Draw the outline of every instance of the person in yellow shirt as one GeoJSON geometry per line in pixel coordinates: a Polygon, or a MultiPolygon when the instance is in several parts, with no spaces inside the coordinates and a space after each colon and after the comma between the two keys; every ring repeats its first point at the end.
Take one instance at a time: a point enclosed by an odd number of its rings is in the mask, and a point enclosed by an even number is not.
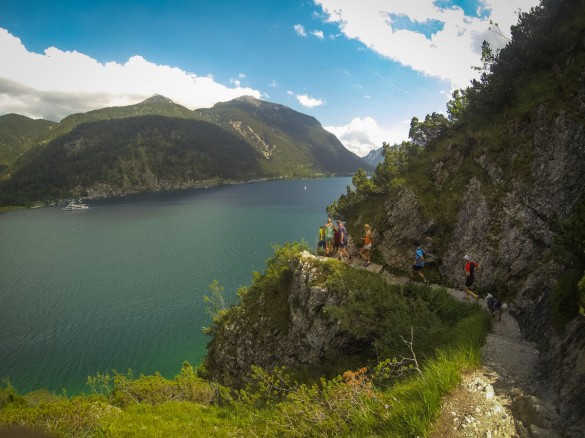
{"type": "Polygon", "coordinates": [[[322,248],[324,254],[326,251],[326,244],[325,229],[325,225],[321,225],[320,229],[319,230],[319,235],[318,239],[316,255],[320,255],[320,248],[322,248]]]}

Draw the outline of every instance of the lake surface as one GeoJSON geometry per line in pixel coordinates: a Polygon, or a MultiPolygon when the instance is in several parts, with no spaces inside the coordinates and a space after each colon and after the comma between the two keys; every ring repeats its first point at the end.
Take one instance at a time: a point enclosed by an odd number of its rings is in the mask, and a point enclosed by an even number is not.
{"type": "Polygon", "coordinates": [[[274,253],[270,245],[305,239],[314,248],[319,226],[326,221],[325,207],[345,192],[352,178],[327,179],[275,181],[188,191],[142,194],[120,198],[89,201],[90,209],[82,211],[64,211],[58,206],[0,214],[0,378],[8,377],[13,386],[21,393],[43,388],[53,391],[67,390],[69,394],[87,391],[86,378],[99,372],[133,370],[135,375],[159,372],[170,379],[178,373],[184,360],[198,366],[205,355],[209,337],[202,335],[201,328],[211,323],[202,297],[209,294],[209,284],[217,278],[235,303],[237,287],[250,284],[253,271],[264,271],[266,259],[274,253]]]}

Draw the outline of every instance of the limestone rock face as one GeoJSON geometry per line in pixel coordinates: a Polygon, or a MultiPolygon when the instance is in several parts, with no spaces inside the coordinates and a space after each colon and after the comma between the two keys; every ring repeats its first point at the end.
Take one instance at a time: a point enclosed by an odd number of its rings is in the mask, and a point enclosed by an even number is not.
{"type": "MultiPolygon", "coordinates": [[[[490,189],[501,187],[501,171],[482,154],[477,160],[491,178],[489,188],[476,179],[471,179],[457,216],[457,221],[442,263],[442,273],[454,285],[461,285],[463,278],[461,257],[469,253],[480,265],[477,276],[477,286],[481,288],[494,288],[506,284],[523,290],[523,294],[534,294],[541,285],[532,284],[527,278],[540,269],[551,270],[541,264],[557,237],[551,226],[555,218],[562,220],[569,216],[585,190],[585,135],[583,125],[562,113],[552,120],[546,108],[540,107],[536,121],[529,127],[518,128],[531,137],[531,161],[529,174],[512,175],[497,203],[489,203],[485,194],[490,189]]],[[[509,160],[514,159],[515,150],[511,150],[509,160]]]]}
{"type": "MultiPolygon", "coordinates": [[[[544,371],[547,375],[556,391],[557,401],[557,409],[562,416],[568,418],[574,429],[579,429],[582,434],[585,430],[585,406],[583,393],[585,386],[585,318],[580,317],[569,323],[562,337],[551,339],[550,348],[545,352],[547,366],[544,371]]],[[[568,433],[573,432],[569,429],[568,433]]],[[[572,436],[580,436],[576,434],[572,436]]]]}
{"type": "MultiPolygon", "coordinates": [[[[512,145],[497,157],[491,156],[479,146],[469,145],[474,162],[484,170],[481,180],[473,176],[467,183],[457,209],[453,214],[456,218],[449,235],[437,233],[432,219],[425,217],[415,194],[406,189],[387,202],[384,228],[377,246],[387,265],[403,270],[408,267],[404,260],[413,252],[412,241],[419,239],[429,254],[436,250],[428,242],[441,238],[442,244],[436,255],[443,278],[454,287],[461,288],[464,282],[463,255],[468,254],[479,263],[475,284],[478,288],[498,296],[503,287],[519,290],[518,298],[511,305],[511,312],[517,319],[524,337],[538,345],[541,350],[542,372],[558,398],[558,406],[563,415],[583,424],[585,400],[585,349],[583,316],[573,321],[562,335],[556,336],[551,329],[550,296],[566,267],[551,261],[549,256],[559,235],[555,225],[569,218],[585,193],[585,126],[579,118],[561,111],[555,114],[545,106],[541,106],[531,123],[511,123],[506,128],[513,138],[525,138],[524,145],[512,145]],[[521,163],[503,170],[502,163],[521,163]]],[[[460,171],[464,161],[455,148],[447,148],[446,161],[433,163],[433,182],[439,186],[452,174],[460,171]]]]}
{"type": "Polygon", "coordinates": [[[269,295],[263,295],[251,306],[241,305],[239,316],[227,325],[223,325],[210,346],[208,354],[208,370],[212,377],[223,384],[234,387],[241,387],[245,382],[252,364],[268,369],[278,366],[294,366],[302,364],[319,364],[329,348],[343,348],[354,341],[339,329],[338,322],[324,310],[328,306],[338,306],[343,298],[319,285],[316,279],[320,272],[315,266],[316,257],[304,251],[299,258],[293,259],[290,263],[291,276],[286,288],[277,293],[286,295],[277,298],[286,305],[279,306],[280,314],[276,315],[269,295]]]}

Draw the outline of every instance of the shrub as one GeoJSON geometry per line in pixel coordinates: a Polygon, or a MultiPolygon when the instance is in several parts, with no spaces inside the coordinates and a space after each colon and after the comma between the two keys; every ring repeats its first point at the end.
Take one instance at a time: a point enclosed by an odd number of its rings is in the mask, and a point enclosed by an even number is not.
{"type": "Polygon", "coordinates": [[[8,379],[4,379],[3,383],[3,387],[0,387],[0,409],[7,405],[12,403],[16,403],[23,400],[18,396],[17,392],[8,379]]]}
{"type": "Polygon", "coordinates": [[[142,375],[136,379],[130,369],[125,375],[114,370],[112,377],[107,373],[88,378],[88,382],[94,393],[104,395],[116,406],[127,406],[133,404],[147,403],[155,405],[171,401],[189,401],[209,405],[216,396],[218,388],[197,376],[196,372],[189,363],[185,361],[179,375],[172,380],[168,380],[158,373],[146,376],[142,375]]]}

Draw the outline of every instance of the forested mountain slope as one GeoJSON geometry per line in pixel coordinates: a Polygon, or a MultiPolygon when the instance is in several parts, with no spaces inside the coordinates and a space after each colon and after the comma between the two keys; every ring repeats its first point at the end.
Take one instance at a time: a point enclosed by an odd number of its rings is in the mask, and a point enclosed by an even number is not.
{"type": "Polygon", "coordinates": [[[313,117],[297,112],[286,106],[259,100],[249,96],[245,96],[231,101],[214,105],[211,109],[197,110],[198,116],[217,124],[243,138],[261,153],[274,167],[281,168],[286,172],[301,173],[305,170],[313,169],[322,172],[347,173],[350,169],[355,170],[360,167],[369,169],[371,166],[346,149],[334,135],[324,130],[319,122],[313,117]]]}
{"type": "Polygon", "coordinates": [[[7,114],[0,117],[0,172],[6,167],[12,163],[22,154],[29,150],[35,143],[38,139],[47,134],[56,123],[42,119],[36,120],[20,115],[14,114],[7,114]]]}
{"type": "Polygon", "coordinates": [[[70,197],[112,195],[140,191],[196,187],[200,185],[243,181],[260,178],[290,178],[352,173],[360,167],[370,169],[369,165],[344,147],[335,136],[324,130],[317,120],[286,107],[246,97],[217,105],[209,110],[191,111],[161,96],[156,96],[139,104],[125,107],[107,108],[70,116],[40,136],[30,150],[5,171],[0,182],[0,205],[26,205],[36,201],[55,200],[70,197]]]}

